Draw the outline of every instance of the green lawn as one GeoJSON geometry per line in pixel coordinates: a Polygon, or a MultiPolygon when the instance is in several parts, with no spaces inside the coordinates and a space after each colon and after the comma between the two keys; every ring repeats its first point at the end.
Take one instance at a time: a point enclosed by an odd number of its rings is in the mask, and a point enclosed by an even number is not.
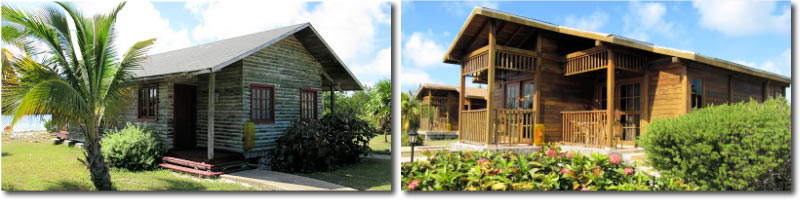
{"type": "Polygon", "coordinates": [[[391,155],[391,135],[387,135],[387,140],[388,138],[389,142],[384,142],[384,137],[383,135],[379,135],[372,138],[369,143],[370,148],[372,149],[373,153],[380,154],[384,154],[391,155]]]}
{"type": "Polygon", "coordinates": [[[298,175],[329,182],[361,190],[383,190],[387,191],[391,190],[391,160],[377,159],[363,159],[362,161],[356,164],[345,166],[333,171],[304,174],[296,174],[298,175]]]}
{"type": "Polygon", "coordinates": [[[453,143],[458,142],[458,139],[444,139],[440,140],[425,140],[423,146],[447,146],[453,143]]]}
{"type": "MultiPolygon", "coordinates": [[[[83,158],[81,149],[64,145],[54,145],[46,142],[38,143],[32,143],[17,141],[9,141],[8,137],[4,137],[2,147],[2,190],[6,191],[10,190],[37,191],[43,190],[54,191],[95,190],[91,182],[88,170],[75,159],[83,158]]],[[[111,169],[112,181],[117,190],[149,191],[154,190],[189,190],[193,191],[204,190],[253,190],[253,189],[240,184],[205,179],[195,178],[188,176],[179,176],[168,170],[160,170],[133,172],[123,170],[111,169]]]]}

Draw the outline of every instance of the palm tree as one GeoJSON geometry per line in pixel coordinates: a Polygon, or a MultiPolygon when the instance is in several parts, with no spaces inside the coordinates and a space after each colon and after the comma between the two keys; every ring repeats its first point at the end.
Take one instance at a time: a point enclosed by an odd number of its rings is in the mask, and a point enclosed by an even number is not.
{"type": "Polygon", "coordinates": [[[420,102],[415,99],[413,94],[409,91],[408,93],[403,93],[401,99],[401,111],[402,115],[401,119],[402,129],[403,132],[407,132],[409,130],[414,129],[419,127],[420,102]]]}
{"type": "Polygon", "coordinates": [[[384,134],[384,142],[388,142],[387,133],[391,131],[391,80],[385,79],[380,81],[376,84],[375,88],[370,91],[371,98],[369,104],[370,112],[372,116],[374,121],[379,128],[379,130],[382,130],[384,134]]]}
{"type": "Polygon", "coordinates": [[[14,29],[28,37],[45,45],[45,51],[40,55],[44,62],[37,62],[29,56],[19,57],[13,61],[19,67],[20,85],[4,89],[4,108],[3,113],[14,115],[12,125],[25,115],[52,114],[79,125],[86,137],[84,160],[79,160],[89,169],[92,181],[98,190],[112,190],[113,188],[107,166],[104,161],[99,142],[100,136],[99,129],[103,120],[120,114],[130,100],[133,76],[130,70],[138,66],[145,58],[145,54],[156,39],[151,39],[135,43],[127,52],[119,56],[113,46],[115,38],[114,27],[117,15],[126,3],[121,3],[109,13],[86,17],[69,4],[57,2],[61,9],[54,7],[48,7],[40,11],[32,12],[7,5],[2,5],[3,31],[14,29]],[[68,26],[70,20],[74,26],[68,26]]]}

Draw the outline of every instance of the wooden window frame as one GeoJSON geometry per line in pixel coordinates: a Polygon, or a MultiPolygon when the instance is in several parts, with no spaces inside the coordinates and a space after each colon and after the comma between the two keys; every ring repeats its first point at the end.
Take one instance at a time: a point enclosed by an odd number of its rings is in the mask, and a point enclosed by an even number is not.
{"type": "Polygon", "coordinates": [[[142,85],[137,91],[137,111],[136,109],[137,117],[137,121],[142,121],[146,122],[151,121],[157,121],[158,117],[158,103],[159,105],[158,96],[159,98],[158,84],[151,84],[147,85],[142,85]],[[146,107],[148,111],[152,107],[155,113],[154,112],[151,116],[149,112],[147,115],[143,115],[141,111],[142,109],[142,103],[145,98],[147,103],[151,101],[149,93],[153,90],[155,91],[155,105],[147,105],[146,107]],[[147,97],[142,97],[142,90],[147,90],[147,97]]]}
{"type": "Polygon", "coordinates": [[[275,107],[275,86],[266,84],[256,84],[254,83],[250,85],[250,118],[253,123],[258,124],[269,124],[274,123],[276,118],[275,113],[276,108],[275,107]],[[269,103],[270,107],[268,111],[270,118],[256,119],[255,102],[256,100],[254,94],[256,90],[270,90],[269,103]]]}
{"type": "Polygon", "coordinates": [[[689,80],[689,105],[690,109],[700,109],[705,107],[706,96],[705,94],[706,90],[705,85],[705,80],[701,77],[691,77],[690,75],[689,80]],[[693,80],[697,80],[701,82],[700,83],[699,89],[701,90],[699,94],[693,94],[692,88],[693,80]],[[696,95],[700,96],[700,101],[696,104],[700,106],[695,106],[691,105],[691,103],[694,99],[691,95],[696,95]]]}
{"type": "Polygon", "coordinates": [[[314,94],[313,99],[313,118],[311,119],[318,119],[318,92],[319,90],[308,88],[301,88],[299,98],[300,118],[303,118],[303,94],[306,93],[312,93],[314,94]]]}

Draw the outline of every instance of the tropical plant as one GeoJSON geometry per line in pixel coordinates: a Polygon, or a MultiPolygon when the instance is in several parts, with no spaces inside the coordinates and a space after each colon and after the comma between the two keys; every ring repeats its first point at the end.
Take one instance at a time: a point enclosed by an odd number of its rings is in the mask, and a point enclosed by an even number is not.
{"type": "Polygon", "coordinates": [[[50,7],[34,12],[2,4],[3,31],[14,30],[29,39],[42,43],[45,49],[42,54],[36,55],[44,62],[38,62],[30,56],[19,56],[13,63],[19,67],[19,85],[3,89],[3,113],[13,115],[12,125],[17,123],[23,116],[51,114],[79,125],[86,137],[84,160],[79,160],[89,169],[92,181],[98,190],[109,190],[113,188],[107,165],[101,152],[100,137],[100,130],[103,120],[107,122],[116,115],[121,114],[125,106],[129,104],[133,76],[130,71],[138,66],[145,58],[145,53],[156,39],[137,42],[120,56],[115,50],[114,45],[115,38],[114,25],[118,14],[125,4],[121,3],[107,14],[101,14],[90,17],[84,15],[68,3],[57,2],[60,8],[50,7]]]}
{"type": "Polygon", "coordinates": [[[404,133],[418,128],[420,120],[420,102],[416,100],[411,92],[406,93],[402,93],[401,98],[401,115],[402,113],[401,120],[402,130],[404,133]]]}
{"type": "Polygon", "coordinates": [[[525,155],[521,155],[511,152],[494,152],[490,151],[476,152],[469,151],[459,152],[441,151],[433,152],[429,151],[423,152],[429,159],[420,161],[403,163],[401,167],[401,186],[405,190],[440,191],[475,191],[498,190],[533,191],[570,190],[592,191],[603,190],[627,191],[676,190],[695,190],[693,184],[686,184],[679,179],[656,178],[643,171],[636,170],[635,165],[631,165],[621,161],[619,155],[608,155],[596,153],[589,156],[573,152],[562,152],[560,147],[548,145],[536,152],[525,155]]]}
{"type": "MultiPolygon", "coordinates": [[[[370,119],[369,115],[370,115],[367,104],[368,105],[371,97],[370,94],[371,88],[365,85],[364,90],[360,91],[346,92],[341,92],[335,93],[335,105],[334,111],[339,114],[344,114],[356,116],[362,119],[366,120],[370,119]]],[[[330,96],[330,92],[324,92],[322,96],[324,106],[323,115],[331,114],[330,96]]]]}
{"type": "Polygon", "coordinates": [[[384,142],[388,142],[387,134],[391,132],[391,94],[392,88],[390,79],[385,79],[378,82],[375,88],[370,92],[371,98],[369,104],[370,113],[375,123],[379,130],[383,132],[384,138],[384,142]]]}
{"type": "Polygon", "coordinates": [[[656,120],[651,123],[639,143],[644,147],[649,163],[664,176],[679,177],[698,184],[702,190],[782,190],[787,191],[792,189],[792,160],[791,107],[782,96],[762,103],[752,100],[746,103],[713,106],[693,111],[679,117],[656,120]]]}

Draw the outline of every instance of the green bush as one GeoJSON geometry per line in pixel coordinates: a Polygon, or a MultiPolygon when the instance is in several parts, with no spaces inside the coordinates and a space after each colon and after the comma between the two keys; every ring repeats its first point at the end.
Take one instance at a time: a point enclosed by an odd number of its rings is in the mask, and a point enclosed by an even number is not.
{"type": "Polygon", "coordinates": [[[287,172],[306,172],[327,171],[338,165],[351,164],[359,161],[360,155],[365,155],[370,152],[369,139],[376,135],[375,129],[366,121],[350,115],[334,114],[326,115],[320,120],[299,119],[292,124],[276,142],[277,146],[268,153],[272,170],[287,172]]]}
{"type": "Polygon", "coordinates": [[[55,123],[52,119],[47,119],[49,120],[44,121],[43,125],[46,130],[51,133],[57,132],[59,131],[58,128],[55,123]]]}
{"type": "Polygon", "coordinates": [[[702,190],[791,190],[791,112],[785,98],[777,98],[760,104],[754,101],[729,105],[714,106],[694,111],[680,117],[652,121],[640,140],[640,144],[645,148],[650,165],[666,176],[681,177],[700,186],[702,190]]]}
{"type": "MultiPolygon", "coordinates": [[[[410,137],[407,133],[402,133],[401,138],[401,146],[411,146],[410,137]]],[[[415,142],[415,146],[420,146],[424,144],[424,136],[420,135],[417,135],[416,138],[415,142]]]]}
{"type": "Polygon", "coordinates": [[[101,141],[102,146],[101,149],[107,163],[112,167],[122,168],[134,171],[154,169],[157,165],[164,151],[156,136],[144,128],[140,126],[127,123],[126,127],[118,131],[110,131],[105,134],[101,141]]]}
{"type": "Polygon", "coordinates": [[[520,155],[510,152],[498,153],[489,151],[479,152],[451,152],[447,151],[429,152],[423,152],[429,159],[412,162],[403,163],[401,167],[401,186],[403,190],[440,191],[476,191],[499,190],[528,191],[576,190],[589,191],[605,190],[624,191],[681,190],[693,190],[692,186],[676,179],[655,178],[647,173],[636,170],[634,166],[626,164],[620,160],[618,155],[609,156],[604,154],[595,153],[588,157],[581,154],[570,152],[561,152],[559,147],[546,146],[540,151],[525,155],[520,155]]]}

